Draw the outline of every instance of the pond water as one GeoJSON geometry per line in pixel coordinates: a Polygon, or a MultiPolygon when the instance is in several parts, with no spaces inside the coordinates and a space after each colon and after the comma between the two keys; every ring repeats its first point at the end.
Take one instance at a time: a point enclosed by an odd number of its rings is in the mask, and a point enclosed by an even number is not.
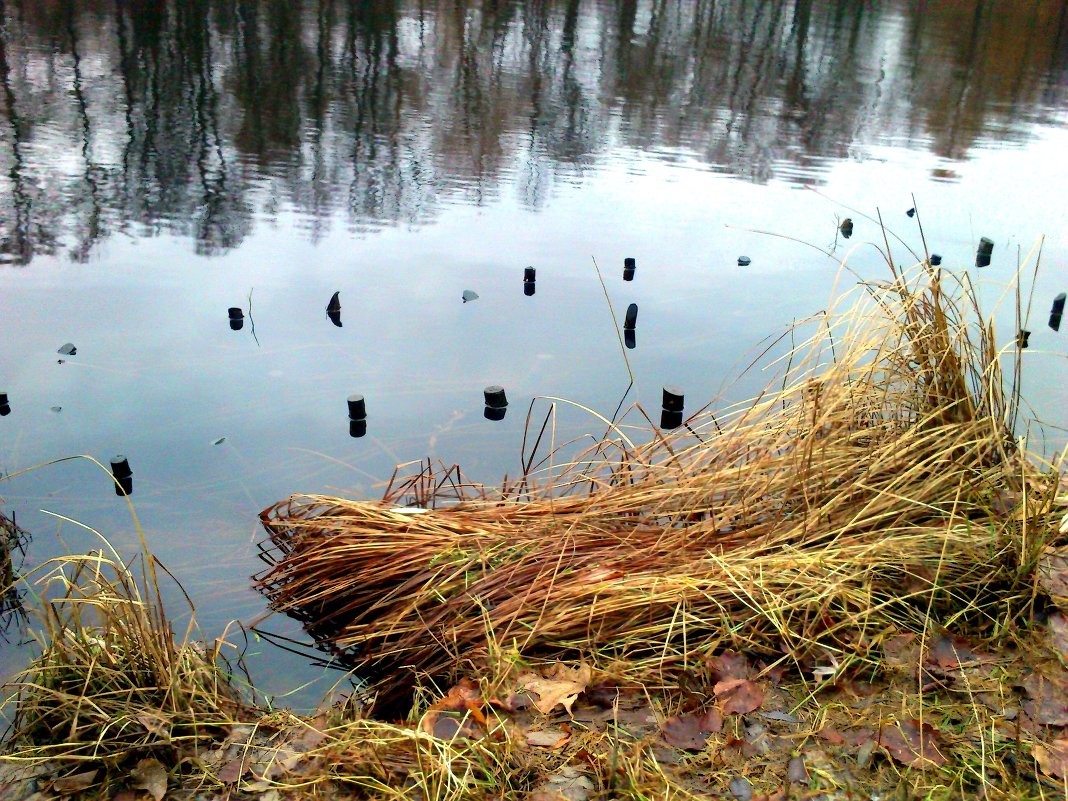
{"type": "MultiPolygon", "coordinates": [[[[618,314],[637,303],[636,348],[626,351],[636,382],[626,400],[655,411],[663,385],[681,386],[691,410],[718,396],[739,401],[764,383],[760,374],[736,378],[768,339],[827,305],[845,258],[859,275],[885,277],[877,215],[920,254],[919,222],[947,269],[971,271],[990,307],[1002,300],[1019,260],[1045,235],[1035,294],[1024,373],[1044,449],[1063,443],[1066,336],[1046,327],[1049,303],[1068,287],[1064,189],[1068,184],[1068,2],[777,0],[571,0],[434,2],[239,0],[0,0],[0,388],[11,404],[0,425],[3,504],[33,536],[26,562],[100,546],[93,527],[127,556],[140,547],[130,510],[100,467],[72,455],[127,456],[133,472],[133,503],[147,543],[191,595],[205,636],[215,637],[232,617],[249,623],[265,611],[248,578],[258,569],[259,510],[296,492],[379,497],[396,464],[427,458],[461,466],[470,480],[491,483],[520,470],[522,435],[531,402],[539,419],[552,395],[611,416],[630,381],[604,291],[618,314]],[[511,402],[503,421],[485,419],[482,388],[501,384],[511,402]],[[351,438],[345,399],[356,392],[366,398],[366,435],[351,438]],[[981,235],[995,241],[991,266],[975,270],[975,248],[981,235]],[[537,270],[534,295],[523,292],[526,267],[537,270]],[[848,242],[836,232],[847,215],[856,227],[848,242]],[[622,280],[627,257],[637,260],[633,281],[622,280]],[[241,327],[230,325],[230,307],[242,309],[241,327]],[[325,313],[339,291],[340,316],[325,313]]],[[[335,677],[265,642],[250,643],[252,675],[268,694],[318,681],[285,701],[304,703],[335,677]]],[[[589,412],[561,405],[557,440],[601,430],[589,412]]],[[[16,635],[0,649],[0,671],[11,672],[25,660],[16,635]]],[[[299,637],[295,623],[272,617],[265,628],[299,637]]],[[[1015,338],[1011,312],[999,332],[1007,344],[1015,338]]],[[[896,258],[911,262],[904,245],[892,239],[896,258]]]]}

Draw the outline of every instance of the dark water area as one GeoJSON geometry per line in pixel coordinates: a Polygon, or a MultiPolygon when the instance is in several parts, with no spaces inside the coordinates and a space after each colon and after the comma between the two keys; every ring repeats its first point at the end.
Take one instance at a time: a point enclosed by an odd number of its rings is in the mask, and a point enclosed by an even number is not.
{"type": "MultiPolygon", "coordinates": [[[[663,385],[682,387],[689,412],[714,398],[741,401],[764,385],[766,373],[738,374],[790,324],[826,308],[833,291],[862,277],[886,278],[876,211],[915,252],[923,253],[917,221],[946,269],[971,273],[987,306],[996,307],[1006,349],[1015,340],[1011,283],[1017,265],[1045,235],[1030,320],[1023,378],[1037,424],[1020,430],[1052,455],[1063,444],[1066,337],[1046,327],[1049,303],[1068,287],[1065,188],[1068,184],[1068,2],[603,1],[462,3],[224,0],[55,2],[0,0],[0,388],[11,406],[0,426],[0,499],[32,535],[27,562],[101,546],[96,530],[128,557],[140,547],[134,519],[104,470],[81,458],[19,472],[76,454],[130,460],[135,511],[149,547],[184,584],[209,639],[232,618],[248,623],[265,612],[248,579],[258,568],[259,510],[296,492],[379,497],[396,464],[428,459],[460,464],[469,479],[490,484],[520,471],[528,408],[538,421],[558,397],[557,442],[604,429],[581,405],[609,418],[629,385],[628,372],[593,260],[598,262],[620,324],[630,303],[639,309],[628,359],[636,381],[626,400],[658,412],[663,385]],[[503,386],[510,404],[501,420],[484,414],[484,387],[503,386]],[[366,426],[350,430],[346,398],[365,398],[366,426]],[[995,243],[990,267],[975,269],[975,248],[983,235],[995,243]],[[855,224],[848,241],[837,227],[848,216],[855,224]],[[623,280],[627,257],[636,259],[633,280],[623,280]]],[[[255,638],[248,647],[253,676],[269,694],[318,678],[318,683],[280,702],[307,703],[335,676],[255,638]]],[[[18,668],[26,649],[0,643],[0,672],[18,668]]],[[[297,625],[274,617],[264,627],[297,637],[297,625]]],[[[897,259],[912,262],[903,243],[891,240],[897,259]]]]}

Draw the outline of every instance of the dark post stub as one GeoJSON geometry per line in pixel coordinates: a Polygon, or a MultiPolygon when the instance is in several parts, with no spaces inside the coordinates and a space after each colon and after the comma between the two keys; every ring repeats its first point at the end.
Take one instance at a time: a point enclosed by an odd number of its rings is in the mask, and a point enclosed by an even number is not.
{"type": "Polygon", "coordinates": [[[991,261],[991,257],[994,244],[990,238],[982,237],[977,249],[976,262],[976,267],[985,267],[989,265],[991,261]]]}
{"type": "Polygon", "coordinates": [[[230,307],[228,310],[229,322],[230,328],[235,331],[241,330],[243,327],[243,309],[236,307],[230,307]]]}
{"type": "Polygon", "coordinates": [[[638,307],[636,303],[631,303],[628,307],[626,311],[624,323],[624,330],[634,330],[636,327],[636,322],[638,310],[638,307]]]}
{"type": "Polygon", "coordinates": [[[11,408],[9,404],[8,394],[5,392],[0,392],[0,416],[6,416],[11,413],[11,408]]]}
{"type": "Polygon", "coordinates": [[[849,239],[853,233],[854,225],[851,218],[845,218],[839,226],[839,230],[844,238],[849,239]]]}
{"type": "Polygon", "coordinates": [[[498,385],[491,385],[484,388],[485,407],[496,409],[504,409],[508,404],[504,388],[498,385]]]}
{"type": "Polygon", "coordinates": [[[632,281],[636,270],[636,259],[632,257],[628,257],[624,259],[624,268],[623,277],[624,281],[632,281]]]}
{"type": "Polygon", "coordinates": [[[942,261],[942,256],[938,254],[930,254],[930,264],[933,266],[939,266],[942,261]]]}
{"type": "Polygon", "coordinates": [[[359,394],[352,394],[347,399],[348,415],[350,420],[364,420],[366,416],[365,397],[359,394]]]}
{"type": "Polygon", "coordinates": [[[115,480],[115,494],[120,497],[132,494],[132,471],[126,457],[122,454],[118,454],[110,460],[110,467],[115,480]]]}
{"type": "Polygon", "coordinates": [[[1066,293],[1060,293],[1054,299],[1051,310],[1049,320],[1049,327],[1055,331],[1059,331],[1065,306],[1066,298],[1066,293]]]}

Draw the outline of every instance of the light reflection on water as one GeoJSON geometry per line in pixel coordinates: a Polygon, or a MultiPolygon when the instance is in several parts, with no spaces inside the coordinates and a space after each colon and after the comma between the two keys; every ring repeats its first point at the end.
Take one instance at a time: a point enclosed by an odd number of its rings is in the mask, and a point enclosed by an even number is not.
{"type": "MultiPolygon", "coordinates": [[[[0,420],[0,468],[10,472],[70,454],[128,455],[134,474],[134,501],[151,548],[192,594],[209,637],[233,616],[249,622],[263,611],[247,580],[257,568],[258,511],[294,492],[379,495],[395,464],[429,457],[460,464],[472,480],[491,482],[518,471],[526,412],[535,396],[558,395],[610,415],[629,380],[592,258],[598,259],[619,319],[630,302],[640,306],[636,348],[627,352],[638,383],[631,398],[656,411],[664,384],[684,387],[690,411],[721,392],[738,401],[764,385],[761,373],[730,384],[767,338],[826,305],[844,257],[861,276],[884,277],[877,226],[847,208],[876,211],[918,251],[916,223],[904,216],[915,192],[930,246],[950,269],[970,269],[979,236],[995,240],[994,263],[980,275],[984,301],[995,303],[1022,250],[1047,233],[1026,370],[1039,416],[1056,423],[1058,391],[1067,346],[1043,326],[1050,297],[1065,289],[1066,246],[1059,189],[1066,181],[1064,4],[939,4],[921,13],[905,3],[738,2],[470,4],[252,3],[40,4],[3,1],[0,230],[7,267],[0,267],[0,390],[9,393],[13,413],[0,420]],[[367,397],[367,435],[350,438],[345,399],[356,392],[367,397]],[[503,385],[510,407],[499,423],[483,417],[483,387],[503,385]],[[828,257],[796,240],[831,249],[844,216],[854,217],[856,232],[828,257]],[[343,326],[334,326],[324,310],[340,291],[343,326]],[[537,292],[523,294],[526,266],[537,269],[537,292]],[[638,260],[634,281],[622,281],[623,258],[638,260]],[[241,330],[230,330],[230,307],[246,310],[241,330]],[[69,340],[79,351],[59,364],[56,348],[69,340]]],[[[79,460],[45,468],[0,485],[0,494],[34,536],[30,561],[100,545],[95,536],[37,512],[46,508],[99,529],[122,553],[136,553],[138,539],[125,504],[99,469],[79,460]]],[[[253,673],[270,692],[293,687],[301,663],[260,643],[253,673]]],[[[560,409],[559,438],[601,429],[577,409],[560,409]]],[[[20,655],[6,648],[0,662],[16,665],[20,655]]]]}

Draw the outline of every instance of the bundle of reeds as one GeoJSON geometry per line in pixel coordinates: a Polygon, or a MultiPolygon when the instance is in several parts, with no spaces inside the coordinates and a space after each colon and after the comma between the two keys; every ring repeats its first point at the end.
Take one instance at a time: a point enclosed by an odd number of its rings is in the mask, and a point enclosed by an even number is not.
{"type": "MultiPolygon", "coordinates": [[[[969,284],[924,264],[881,285],[865,284],[848,313],[828,315],[825,331],[792,353],[783,379],[751,403],[718,412],[703,411],[670,436],[655,430],[644,445],[619,425],[584,456],[505,488],[470,493],[418,515],[395,508],[395,491],[378,503],[299,495],[263,511],[268,567],[255,581],[275,609],[298,618],[318,641],[338,652],[387,692],[398,690],[417,670],[435,675],[497,643],[526,652],[567,651],[625,660],[636,669],[695,666],[705,652],[724,643],[799,657],[817,646],[837,654],[861,652],[891,625],[920,628],[935,619],[986,634],[996,633],[1030,598],[1028,577],[1049,525],[1057,476],[1038,467],[1013,437],[1018,382],[1004,378],[991,324],[978,317],[969,284]]],[[[424,502],[434,503],[433,481],[423,474],[424,502]]]]}
{"type": "Polygon", "coordinates": [[[27,765],[57,760],[73,763],[98,761],[112,767],[136,756],[175,754],[216,734],[243,707],[233,687],[229,669],[212,650],[191,639],[196,626],[191,620],[184,637],[176,637],[162,606],[151,563],[138,581],[130,567],[113,553],[98,552],[55,559],[43,566],[37,586],[41,592],[40,622],[32,633],[41,651],[9,687],[16,693],[3,704],[14,704],[13,720],[5,746],[5,757],[27,765]]]}

